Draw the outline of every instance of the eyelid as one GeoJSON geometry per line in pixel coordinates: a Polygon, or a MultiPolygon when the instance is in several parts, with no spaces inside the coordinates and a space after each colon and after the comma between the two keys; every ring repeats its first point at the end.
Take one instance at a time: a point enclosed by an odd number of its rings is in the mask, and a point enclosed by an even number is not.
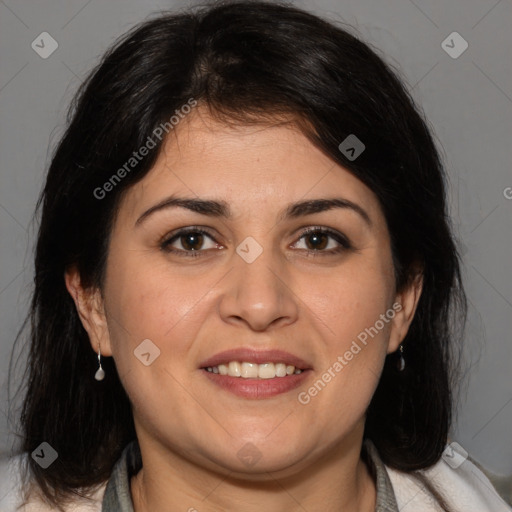
{"type": "Polygon", "coordinates": [[[216,241],[215,236],[211,233],[210,229],[200,226],[187,226],[185,227],[176,229],[162,237],[159,243],[160,248],[166,252],[176,254],[178,253],[182,255],[196,257],[201,255],[206,250],[187,251],[170,247],[172,243],[188,233],[199,233],[207,236],[220,248],[224,247],[216,241]]]}
{"type": "Polygon", "coordinates": [[[191,232],[196,233],[196,232],[208,235],[212,238],[214,238],[213,230],[210,229],[210,228],[197,225],[192,225],[188,226],[182,227],[167,233],[162,237],[162,241],[165,242],[191,232]]]}
{"type": "Polygon", "coordinates": [[[334,229],[323,226],[310,226],[305,228],[300,231],[300,235],[294,245],[304,237],[311,233],[319,233],[327,235],[335,240],[341,246],[336,249],[326,250],[309,250],[307,251],[315,255],[326,254],[324,255],[333,254],[339,252],[342,250],[347,250],[352,248],[352,245],[348,238],[342,233],[334,229]]]}

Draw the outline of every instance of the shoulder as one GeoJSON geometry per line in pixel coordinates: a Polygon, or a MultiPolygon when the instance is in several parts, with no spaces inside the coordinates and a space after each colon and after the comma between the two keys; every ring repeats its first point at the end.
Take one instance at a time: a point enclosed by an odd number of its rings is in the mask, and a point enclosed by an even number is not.
{"type": "MultiPolygon", "coordinates": [[[[7,458],[0,459],[0,512],[50,512],[55,509],[47,504],[34,494],[26,505],[21,508],[23,486],[22,479],[22,469],[26,461],[27,454],[22,454],[7,458]]],[[[66,508],[66,512],[101,512],[102,500],[106,484],[98,488],[92,497],[92,501],[86,501],[78,499],[66,508]]]]}
{"type": "Polygon", "coordinates": [[[17,456],[12,458],[5,458],[0,459],[0,510],[7,512],[14,512],[16,509],[18,484],[15,477],[18,472],[16,469],[18,468],[21,461],[21,456],[17,456]]]}
{"type": "Polygon", "coordinates": [[[386,467],[390,479],[394,490],[398,505],[400,510],[406,506],[416,512],[431,512],[443,510],[434,495],[436,493],[443,498],[453,512],[511,512],[512,508],[501,498],[489,480],[479,468],[468,458],[463,456],[448,447],[445,453],[451,456],[444,456],[431,468],[411,473],[406,473],[386,467]]]}

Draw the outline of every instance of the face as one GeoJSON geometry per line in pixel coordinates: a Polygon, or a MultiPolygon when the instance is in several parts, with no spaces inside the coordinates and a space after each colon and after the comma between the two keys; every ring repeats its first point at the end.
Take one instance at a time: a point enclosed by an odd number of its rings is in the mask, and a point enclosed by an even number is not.
{"type": "MultiPolygon", "coordinates": [[[[104,287],[97,312],[82,317],[95,351],[100,343],[102,356],[113,356],[123,385],[131,401],[139,440],[147,439],[204,467],[242,472],[278,471],[304,467],[362,435],[365,411],[376,388],[386,355],[396,350],[410,323],[418,297],[414,290],[396,294],[389,235],[383,213],[374,193],[345,169],[324,155],[291,125],[226,127],[197,110],[181,122],[174,136],[169,137],[153,169],[124,195],[112,232],[104,287]],[[207,359],[230,349],[249,349],[259,353],[278,349],[300,359],[303,373],[257,379],[215,374],[203,368],[207,359]],[[167,202],[170,197],[211,202],[195,203],[195,210],[167,202]]],[[[270,354],[268,360],[281,373],[288,356],[270,354]]],[[[232,361],[251,362],[251,354],[221,356],[226,364],[232,361]]],[[[245,369],[264,375],[272,366],[245,365],[245,369]]]]}

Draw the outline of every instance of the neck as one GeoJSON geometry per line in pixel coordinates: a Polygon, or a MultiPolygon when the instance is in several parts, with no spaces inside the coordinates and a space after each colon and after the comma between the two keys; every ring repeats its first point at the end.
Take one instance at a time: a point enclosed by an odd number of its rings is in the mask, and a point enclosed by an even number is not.
{"type": "Polygon", "coordinates": [[[216,472],[197,465],[158,444],[147,443],[139,446],[145,466],[131,480],[131,491],[135,512],[147,512],[157,510],[200,512],[233,511],[243,508],[245,512],[284,512],[307,511],[338,512],[370,512],[375,510],[376,496],[376,487],[367,467],[360,457],[362,438],[358,444],[348,443],[331,448],[306,467],[298,470],[291,468],[281,471],[266,472],[249,475],[220,470],[216,472]]]}

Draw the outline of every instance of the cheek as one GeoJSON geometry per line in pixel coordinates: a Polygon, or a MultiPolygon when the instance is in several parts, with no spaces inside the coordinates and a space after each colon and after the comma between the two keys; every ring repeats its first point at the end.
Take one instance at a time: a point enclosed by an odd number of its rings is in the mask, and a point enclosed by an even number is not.
{"type": "Polygon", "coordinates": [[[317,378],[309,388],[302,390],[301,403],[316,410],[320,418],[326,410],[333,420],[329,427],[335,430],[342,425],[346,426],[363,415],[377,386],[387,351],[387,345],[394,315],[391,305],[394,288],[390,262],[375,257],[354,259],[353,264],[349,264],[328,276],[318,276],[314,279],[305,279],[301,286],[303,292],[301,296],[309,310],[313,312],[311,316],[322,333],[322,357],[320,366],[317,370],[317,378]]]}
{"type": "Polygon", "coordinates": [[[146,345],[150,354],[149,360],[154,360],[150,367],[155,368],[181,367],[176,362],[184,360],[195,335],[201,324],[197,317],[200,311],[197,305],[214,283],[211,277],[195,280],[193,286],[187,277],[174,274],[170,275],[168,269],[160,264],[150,264],[135,252],[128,252],[110,262],[105,290],[108,322],[113,355],[120,375],[129,371],[139,372],[144,367],[137,355],[146,345]]]}
{"type": "Polygon", "coordinates": [[[109,301],[108,308],[115,320],[114,329],[124,329],[129,332],[131,341],[140,343],[145,338],[154,338],[155,343],[165,345],[182,320],[194,314],[195,305],[213,286],[216,280],[210,274],[194,279],[177,271],[171,272],[171,268],[164,259],[147,257],[143,251],[134,250],[120,254],[110,262],[106,290],[109,301]]]}
{"type": "MultiPolygon", "coordinates": [[[[106,288],[108,320],[113,355],[120,379],[138,416],[147,425],[157,425],[169,411],[168,404],[182,403],[186,397],[183,384],[189,381],[191,348],[203,322],[204,308],[208,303],[208,290],[213,288],[216,279],[211,276],[193,280],[192,286],[190,277],[175,274],[171,276],[166,266],[145,264],[140,260],[128,255],[112,262],[106,288]]],[[[185,424],[189,421],[187,407],[172,411],[185,424]]]]}
{"type": "MultiPolygon", "coordinates": [[[[357,257],[329,273],[312,277],[306,275],[302,276],[299,286],[301,293],[301,298],[310,310],[314,313],[313,317],[318,319],[327,340],[332,349],[342,350],[362,332],[371,327],[380,319],[380,315],[385,313],[391,305],[394,289],[391,263],[378,258],[364,257],[357,257]]],[[[390,327],[390,322],[378,323],[381,339],[387,337],[390,327]]]]}

